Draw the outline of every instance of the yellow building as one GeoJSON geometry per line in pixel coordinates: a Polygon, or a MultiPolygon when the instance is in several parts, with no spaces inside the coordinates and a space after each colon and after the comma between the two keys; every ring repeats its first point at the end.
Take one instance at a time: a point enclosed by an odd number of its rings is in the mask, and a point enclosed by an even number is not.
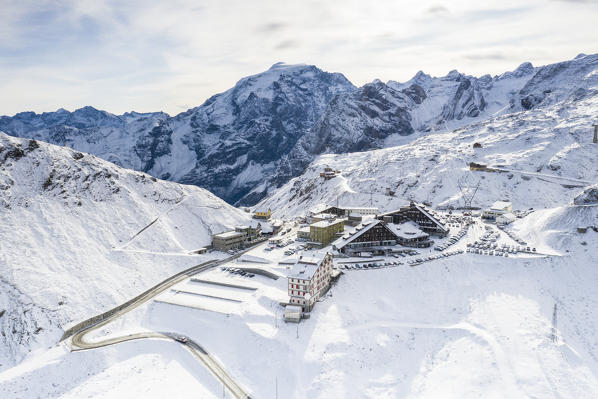
{"type": "Polygon", "coordinates": [[[319,221],[310,225],[310,241],[318,243],[323,247],[327,245],[336,239],[336,233],[344,231],[344,219],[340,219],[336,220],[325,220],[319,221]]]}
{"type": "Polygon", "coordinates": [[[271,209],[269,208],[266,210],[256,210],[253,217],[257,219],[263,219],[267,220],[270,218],[271,214],[271,209]]]}

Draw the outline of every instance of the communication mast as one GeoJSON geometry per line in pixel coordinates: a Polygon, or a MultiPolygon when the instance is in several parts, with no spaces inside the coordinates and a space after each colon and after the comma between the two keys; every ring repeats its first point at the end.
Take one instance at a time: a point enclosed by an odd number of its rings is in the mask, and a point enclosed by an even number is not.
{"type": "Polygon", "coordinates": [[[471,183],[467,177],[464,177],[458,180],[457,184],[460,190],[462,199],[463,199],[465,209],[472,209],[472,204],[476,194],[481,184],[481,180],[478,180],[477,183],[471,183]]]}

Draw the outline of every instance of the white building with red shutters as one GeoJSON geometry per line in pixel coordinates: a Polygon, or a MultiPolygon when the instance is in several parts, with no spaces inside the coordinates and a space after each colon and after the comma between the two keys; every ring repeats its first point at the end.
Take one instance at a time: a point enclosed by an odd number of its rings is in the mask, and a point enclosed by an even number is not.
{"type": "Polygon", "coordinates": [[[330,253],[326,253],[319,256],[312,256],[308,257],[302,256],[298,258],[297,262],[292,265],[288,277],[288,286],[289,304],[301,306],[304,311],[311,311],[315,303],[326,291],[331,283],[333,260],[330,253]]]}

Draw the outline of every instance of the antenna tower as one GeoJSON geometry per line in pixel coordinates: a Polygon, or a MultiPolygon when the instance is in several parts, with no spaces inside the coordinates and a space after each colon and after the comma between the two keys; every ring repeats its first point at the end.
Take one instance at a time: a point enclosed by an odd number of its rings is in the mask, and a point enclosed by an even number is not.
{"type": "Polygon", "coordinates": [[[481,180],[478,180],[476,184],[471,184],[466,177],[458,180],[457,184],[458,184],[464,204],[464,208],[468,209],[472,209],[472,204],[476,194],[481,184],[481,180]]]}

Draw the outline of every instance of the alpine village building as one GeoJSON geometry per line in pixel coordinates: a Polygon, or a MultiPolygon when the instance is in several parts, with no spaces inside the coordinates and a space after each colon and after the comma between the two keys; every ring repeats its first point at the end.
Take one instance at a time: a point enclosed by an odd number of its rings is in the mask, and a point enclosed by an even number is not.
{"type": "Polygon", "coordinates": [[[316,301],[326,292],[329,287],[332,275],[333,258],[329,252],[323,255],[311,257],[300,256],[296,263],[292,265],[291,270],[288,276],[288,286],[289,304],[294,305],[301,306],[304,312],[310,312],[316,301]]]}
{"type": "Polygon", "coordinates": [[[411,201],[409,205],[394,211],[378,215],[377,218],[388,223],[400,224],[409,221],[413,221],[418,225],[420,229],[429,234],[443,237],[448,234],[448,229],[433,215],[431,211],[427,210],[424,206],[411,201]]]}
{"type": "Polygon", "coordinates": [[[410,221],[399,224],[388,223],[381,220],[373,219],[368,222],[360,224],[344,232],[344,235],[332,244],[334,250],[349,256],[360,254],[362,252],[366,252],[378,254],[392,252],[392,247],[398,244],[407,247],[411,247],[422,248],[431,246],[432,242],[429,238],[429,234],[422,231],[416,223],[410,221]]]}

